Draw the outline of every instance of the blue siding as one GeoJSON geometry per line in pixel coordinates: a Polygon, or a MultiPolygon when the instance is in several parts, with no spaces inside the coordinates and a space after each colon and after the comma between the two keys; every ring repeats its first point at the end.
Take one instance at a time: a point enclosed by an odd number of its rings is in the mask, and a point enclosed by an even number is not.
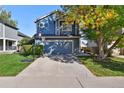
{"type": "MultiPolygon", "coordinates": [[[[57,22],[56,18],[56,14],[52,14],[54,15],[50,15],[47,17],[42,19],[37,22],[37,33],[41,32],[43,34],[41,35],[48,36],[52,36],[56,35],[55,32],[57,29],[56,28],[58,27],[55,27],[55,22],[57,22]],[[44,28],[39,27],[40,22],[41,23],[44,23],[44,28]]],[[[78,35],[78,26],[74,23],[72,26],[72,31],[62,31],[62,29],[60,29],[60,35],[64,36],[71,35],[78,35]]],[[[61,21],[60,24],[61,27],[63,21],[61,21]]]]}
{"type": "Polygon", "coordinates": [[[50,16],[45,18],[41,20],[37,23],[37,25],[41,23],[44,23],[45,28],[44,26],[44,28],[39,28],[41,27],[37,26],[37,33],[41,32],[43,36],[44,35],[47,35],[45,36],[50,35],[55,35],[55,22],[54,15],[52,15],[50,16]]]}
{"type": "MultiPolygon", "coordinates": [[[[62,38],[64,39],[56,38],[45,38],[45,41],[43,42],[44,44],[44,48],[45,48],[44,52],[48,54],[71,54],[73,52],[78,52],[79,46],[79,37],[78,39],[72,38],[62,38]],[[73,47],[73,51],[72,49],[73,47]]],[[[58,31],[58,29],[55,29],[60,27],[56,26],[58,27],[55,27],[55,21],[56,23],[59,22],[58,19],[56,21],[56,14],[53,14],[48,16],[47,17],[42,19],[37,22],[37,33],[41,33],[43,37],[44,36],[56,36],[55,32],[56,30],[58,31]],[[39,23],[44,23],[44,27],[43,28],[39,27],[39,23]]],[[[72,36],[79,35],[78,32],[78,25],[75,24],[75,22],[72,26],[72,32],[71,30],[67,31],[62,31],[62,29],[60,29],[60,35],[59,32],[56,33],[58,33],[57,35],[63,36],[74,35],[72,36]]],[[[40,40],[36,40],[36,43],[41,43],[40,40]]],[[[62,22],[61,20],[60,25],[62,25],[61,21],[62,22]]],[[[57,23],[56,25],[58,25],[57,23]]]]}

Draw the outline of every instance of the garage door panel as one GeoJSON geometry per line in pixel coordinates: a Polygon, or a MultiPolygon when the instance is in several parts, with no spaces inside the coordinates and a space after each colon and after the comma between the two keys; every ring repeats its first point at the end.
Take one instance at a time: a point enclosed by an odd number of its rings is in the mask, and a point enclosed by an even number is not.
{"type": "Polygon", "coordinates": [[[50,54],[71,54],[72,52],[72,42],[69,42],[65,41],[67,42],[61,41],[56,42],[58,41],[54,42],[46,42],[45,45],[45,53],[50,54]]]}

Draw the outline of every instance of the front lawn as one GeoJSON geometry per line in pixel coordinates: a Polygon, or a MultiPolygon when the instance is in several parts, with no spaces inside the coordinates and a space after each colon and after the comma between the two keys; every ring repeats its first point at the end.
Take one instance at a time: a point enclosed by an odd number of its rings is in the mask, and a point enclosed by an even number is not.
{"type": "MultiPolygon", "coordinates": [[[[28,58],[24,57],[24,56],[17,54],[1,54],[0,57],[0,76],[14,76],[18,74],[20,72],[30,64],[30,62],[22,62],[20,61],[28,58]]],[[[27,57],[30,59],[32,59],[32,57],[31,56],[27,57]]]]}
{"type": "Polygon", "coordinates": [[[94,74],[97,76],[124,76],[124,59],[122,58],[113,58],[115,57],[108,58],[110,59],[105,62],[101,62],[93,61],[94,60],[90,57],[79,57],[79,58],[84,65],[94,74]]]}

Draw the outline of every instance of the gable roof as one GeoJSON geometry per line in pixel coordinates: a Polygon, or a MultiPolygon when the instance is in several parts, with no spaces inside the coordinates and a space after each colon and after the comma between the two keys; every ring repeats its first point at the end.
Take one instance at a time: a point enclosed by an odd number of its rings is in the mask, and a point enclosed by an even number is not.
{"type": "Polygon", "coordinates": [[[18,32],[18,36],[30,38],[30,37],[19,31],[18,32]]]}
{"type": "MultiPolygon", "coordinates": [[[[17,30],[18,30],[18,28],[11,25],[7,22],[3,20],[0,20],[0,23],[5,24],[5,25],[17,30]]],[[[18,32],[18,36],[26,37],[30,38],[30,37],[19,31],[18,32]]]]}
{"type": "Polygon", "coordinates": [[[9,23],[7,21],[1,20],[0,19],[0,23],[5,24],[5,25],[17,30],[18,30],[18,28],[13,26],[9,23]]]}
{"type": "Polygon", "coordinates": [[[49,13],[46,15],[40,17],[36,19],[35,23],[36,23],[41,20],[49,16],[54,14],[58,11],[60,10],[56,10],[54,11],[53,11],[49,13]]]}

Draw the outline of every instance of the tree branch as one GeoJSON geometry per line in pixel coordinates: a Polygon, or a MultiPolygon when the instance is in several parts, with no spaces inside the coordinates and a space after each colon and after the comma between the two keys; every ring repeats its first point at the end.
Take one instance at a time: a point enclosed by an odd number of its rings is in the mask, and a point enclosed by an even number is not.
{"type": "Polygon", "coordinates": [[[124,35],[124,32],[115,42],[108,50],[106,53],[107,56],[111,50],[120,42],[124,35]]]}

